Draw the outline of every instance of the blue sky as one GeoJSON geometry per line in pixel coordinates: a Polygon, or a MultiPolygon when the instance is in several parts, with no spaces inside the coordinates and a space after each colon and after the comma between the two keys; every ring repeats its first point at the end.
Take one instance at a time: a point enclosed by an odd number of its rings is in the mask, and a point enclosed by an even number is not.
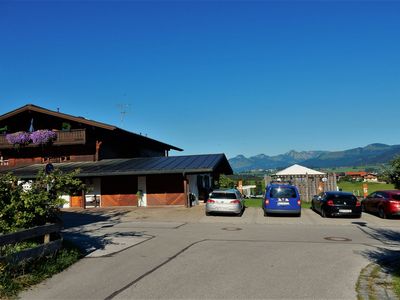
{"type": "Polygon", "coordinates": [[[343,150],[373,143],[399,144],[400,80],[400,1],[218,1],[3,1],[0,6],[0,115],[29,103],[110,124],[180,147],[186,151],[171,154],[225,153],[230,158],[240,154],[250,156],[259,154],[276,155],[292,150],[343,150]],[[129,105],[123,123],[120,118],[121,104],[129,105]]]}

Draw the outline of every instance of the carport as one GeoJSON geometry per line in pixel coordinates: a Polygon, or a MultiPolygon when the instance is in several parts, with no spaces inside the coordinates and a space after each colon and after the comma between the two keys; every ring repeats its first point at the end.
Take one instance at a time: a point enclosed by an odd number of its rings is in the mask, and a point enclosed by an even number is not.
{"type": "MultiPolygon", "coordinates": [[[[233,173],[231,166],[224,154],[200,155],[119,159],[108,159],[99,161],[85,162],[56,163],[52,165],[64,172],[70,172],[76,169],[80,169],[79,177],[87,184],[91,191],[82,197],[75,198],[71,196],[65,197],[71,207],[86,207],[88,203],[103,207],[124,206],[163,206],[176,205],[189,207],[198,204],[198,200],[204,200],[219,178],[220,174],[228,175],[233,173]]],[[[17,177],[23,179],[35,179],[39,171],[45,168],[45,164],[36,164],[9,170],[17,177]]]]}

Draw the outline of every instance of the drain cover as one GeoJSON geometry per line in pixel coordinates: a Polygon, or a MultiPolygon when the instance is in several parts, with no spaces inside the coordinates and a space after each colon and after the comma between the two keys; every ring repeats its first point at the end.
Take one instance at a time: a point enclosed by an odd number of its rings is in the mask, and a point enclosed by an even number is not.
{"type": "Polygon", "coordinates": [[[227,228],[222,228],[222,230],[231,231],[238,231],[242,230],[242,228],[234,227],[225,227],[227,228]]]}
{"type": "Polygon", "coordinates": [[[343,237],[326,237],[323,239],[330,241],[344,242],[348,242],[353,240],[343,237]]]}

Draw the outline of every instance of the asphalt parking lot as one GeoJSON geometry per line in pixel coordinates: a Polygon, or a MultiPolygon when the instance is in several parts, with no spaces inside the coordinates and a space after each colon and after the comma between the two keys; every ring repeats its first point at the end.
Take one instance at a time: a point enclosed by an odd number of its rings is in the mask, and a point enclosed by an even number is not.
{"type": "Polygon", "coordinates": [[[216,223],[253,224],[289,224],[320,225],[346,225],[353,224],[375,226],[400,226],[400,218],[392,219],[382,219],[375,215],[368,213],[363,213],[361,218],[338,217],[330,218],[323,218],[317,213],[309,209],[302,209],[301,217],[287,216],[272,216],[264,217],[262,209],[252,207],[246,208],[242,216],[229,215],[223,214],[206,216],[204,212],[204,204],[190,208],[179,207],[159,208],[131,208],[124,216],[124,218],[133,220],[144,221],[169,221],[191,223],[216,223]]]}
{"type": "Polygon", "coordinates": [[[361,270],[372,262],[388,253],[397,252],[400,247],[400,219],[384,220],[369,214],[363,214],[362,218],[324,218],[310,209],[304,209],[300,217],[264,217],[261,208],[247,208],[241,217],[225,215],[205,216],[204,205],[190,208],[179,207],[66,210],[62,214],[65,222],[64,237],[81,244],[88,255],[70,268],[32,289],[21,294],[22,299],[232,299],[357,299],[356,286],[361,270]]]}

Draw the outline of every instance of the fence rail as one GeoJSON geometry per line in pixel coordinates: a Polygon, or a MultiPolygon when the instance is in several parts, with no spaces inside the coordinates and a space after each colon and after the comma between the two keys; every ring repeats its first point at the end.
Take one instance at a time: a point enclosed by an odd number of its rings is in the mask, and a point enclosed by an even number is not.
{"type": "Polygon", "coordinates": [[[0,235],[0,247],[5,245],[14,244],[27,240],[43,236],[43,244],[37,246],[33,248],[28,249],[12,254],[5,256],[0,256],[0,262],[3,262],[11,264],[17,264],[23,261],[34,259],[46,255],[54,253],[60,249],[62,244],[62,238],[60,232],[62,228],[61,224],[46,224],[46,225],[34,227],[29,229],[13,233],[8,234],[0,235]],[[50,242],[50,235],[53,233],[57,233],[58,239],[50,242]]]}

